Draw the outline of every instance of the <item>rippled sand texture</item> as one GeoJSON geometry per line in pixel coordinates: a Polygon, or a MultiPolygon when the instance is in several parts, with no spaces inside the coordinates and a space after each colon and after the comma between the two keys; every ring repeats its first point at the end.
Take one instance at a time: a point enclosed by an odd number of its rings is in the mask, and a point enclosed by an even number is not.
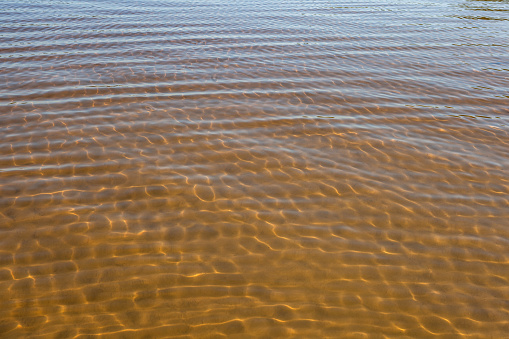
{"type": "Polygon", "coordinates": [[[182,338],[332,338],[441,337],[502,338],[509,334],[509,5],[507,1],[426,0],[316,1],[176,1],[172,0],[110,1],[3,0],[0,15],[0,338],[89,338],[92,334],[107,338],[177,337],[182,338]]]}

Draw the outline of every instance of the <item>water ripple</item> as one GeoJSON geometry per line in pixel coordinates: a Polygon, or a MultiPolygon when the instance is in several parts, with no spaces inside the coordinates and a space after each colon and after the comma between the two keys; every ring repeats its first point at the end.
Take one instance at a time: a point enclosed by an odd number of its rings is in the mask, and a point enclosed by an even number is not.
{"type": "Polygon", "coordinates": [[[509,154],[509,47],[507,40],[509,5],[504,0],[302,1],[128,1],[4,0],[0,16],[0,337],[74,337],[298,337],[505,337],[509,331],[509,242],[509,154]]]}

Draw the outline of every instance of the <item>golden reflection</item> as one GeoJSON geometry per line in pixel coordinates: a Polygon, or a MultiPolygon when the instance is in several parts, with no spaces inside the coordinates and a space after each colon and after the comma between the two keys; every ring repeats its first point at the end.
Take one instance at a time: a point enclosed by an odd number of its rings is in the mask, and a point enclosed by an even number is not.
{"type": "Polygon", "coordinates": [[[354,338],[505,337],[509,331],[509,251],[508,100],[507,1],[474,0],[416,3],[368,1],[361,3],[249,2],[179,3],[171,1],[67,3],[44,0],[31,1],[5,0],[0,17],[1,92],[0,157],[0,338],[167,338],[354,338]]]}

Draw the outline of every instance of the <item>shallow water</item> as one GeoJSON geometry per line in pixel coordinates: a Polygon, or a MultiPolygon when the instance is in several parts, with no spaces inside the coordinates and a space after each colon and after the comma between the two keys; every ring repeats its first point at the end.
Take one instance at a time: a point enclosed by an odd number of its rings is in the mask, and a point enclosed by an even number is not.
{"type": "Polygon", "coordinates": [[[111,1],[3,0],[0,17],[0,337],[83,338],[99,333],[106,338],[145,337],[219,338],[278,337],[314,338],[337,337],[506,337],[509,328],[509,1],[435,0],[301,1],[177,1],[173,0],[111,1]]]}

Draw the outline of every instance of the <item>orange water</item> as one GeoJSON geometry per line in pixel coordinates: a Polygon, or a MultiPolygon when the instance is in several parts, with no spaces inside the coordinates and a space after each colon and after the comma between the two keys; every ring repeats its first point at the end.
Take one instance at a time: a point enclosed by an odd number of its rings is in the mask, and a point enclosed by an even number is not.
{"type": "Polygon", "coordinates": [[[0,338],[144,338],[180,337],[185,338],[354,338],[435,337],[509,338],[509,1],[456,0],[279,1],[175,0],[109,1],[3,0],[0,17],[0,338]]]}

